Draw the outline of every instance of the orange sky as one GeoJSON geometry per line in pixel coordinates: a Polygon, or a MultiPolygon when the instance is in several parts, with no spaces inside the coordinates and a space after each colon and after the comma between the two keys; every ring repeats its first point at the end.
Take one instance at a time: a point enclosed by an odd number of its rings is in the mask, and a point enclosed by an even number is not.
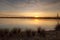
{"type": "Polygon", "coordinates": [[[41,17],[42,15],[42,17],[47,16],[56,16],[57,11],[60,15],[60,0],[0,0],[0,17],[3,16],[37,16],[41,17]]]}
{"type": "Polygon", "coordinates": [[[9,16],[15,17],[14,16],[20,17],[21,16],[25,16],[32,17],[30,16],[34,17],[36,16],[43,17],[52,17],[56,16],[57,13],[53,12],[36,12],[36,11],[24,12],[14,11],[16,12],[12,11],[7,11],[9,12],[4,11],[4,12],[0,12],[1,13],[0,16],[1,17],[2,15],[2,17],[6,16],[4,17],[9,16]]]}

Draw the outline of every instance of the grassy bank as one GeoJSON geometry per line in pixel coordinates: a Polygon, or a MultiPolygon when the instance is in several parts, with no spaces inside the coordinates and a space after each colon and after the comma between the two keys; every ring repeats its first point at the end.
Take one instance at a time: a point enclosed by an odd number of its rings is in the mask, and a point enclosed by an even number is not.
{"type": "Polygon", "coordinates": [[[10,31],[7,29],[0,29],[0,40],[60,40],[60,24],[58,24],[55,29],[55,30],[46,31],[41,29],[42,28],[38,28],[38,30],[37,31],[29,30],[21,31],[21,29],[14,28],[14,29],[10,31]]]}

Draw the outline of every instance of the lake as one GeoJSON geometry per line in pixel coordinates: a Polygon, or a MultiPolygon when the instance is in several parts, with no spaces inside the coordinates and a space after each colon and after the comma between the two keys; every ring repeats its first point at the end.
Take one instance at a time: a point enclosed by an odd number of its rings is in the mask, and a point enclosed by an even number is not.
{"type": "MultiPolygon", "coordinates": [[[[41,27],[41,29],[48,30],[54,30],[54,28],[55,28],[57,24],[57,20],[53,19],[17,19],[5,18],[0,18],[0,29],[5,29],[6,28],[10,29],[17,28],[21,28],[23,30],[29,29],[33,30],[37,30],[37,28],[41,27]]],[[[60,19],[59,22],[60,24],[60,19]]]]}

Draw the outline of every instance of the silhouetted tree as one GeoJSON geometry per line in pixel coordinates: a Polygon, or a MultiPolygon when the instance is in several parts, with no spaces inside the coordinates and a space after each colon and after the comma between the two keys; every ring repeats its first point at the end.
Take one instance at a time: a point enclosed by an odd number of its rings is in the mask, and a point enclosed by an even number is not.
{"type": "Polygon", "coordinates": [[[60,24],[58,24],[55,29],[56,31],[60,31],[60,24]]]}

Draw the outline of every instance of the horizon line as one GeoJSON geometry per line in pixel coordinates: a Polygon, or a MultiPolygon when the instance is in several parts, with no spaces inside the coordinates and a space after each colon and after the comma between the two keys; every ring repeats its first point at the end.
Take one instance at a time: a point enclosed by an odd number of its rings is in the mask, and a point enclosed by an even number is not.
{"type": "Polygon", "coordinates": [[[16,18],[23,19],[60,19],[60,17],[0,17],[1,18],[15,18],[18,19],[16,18]]]}

